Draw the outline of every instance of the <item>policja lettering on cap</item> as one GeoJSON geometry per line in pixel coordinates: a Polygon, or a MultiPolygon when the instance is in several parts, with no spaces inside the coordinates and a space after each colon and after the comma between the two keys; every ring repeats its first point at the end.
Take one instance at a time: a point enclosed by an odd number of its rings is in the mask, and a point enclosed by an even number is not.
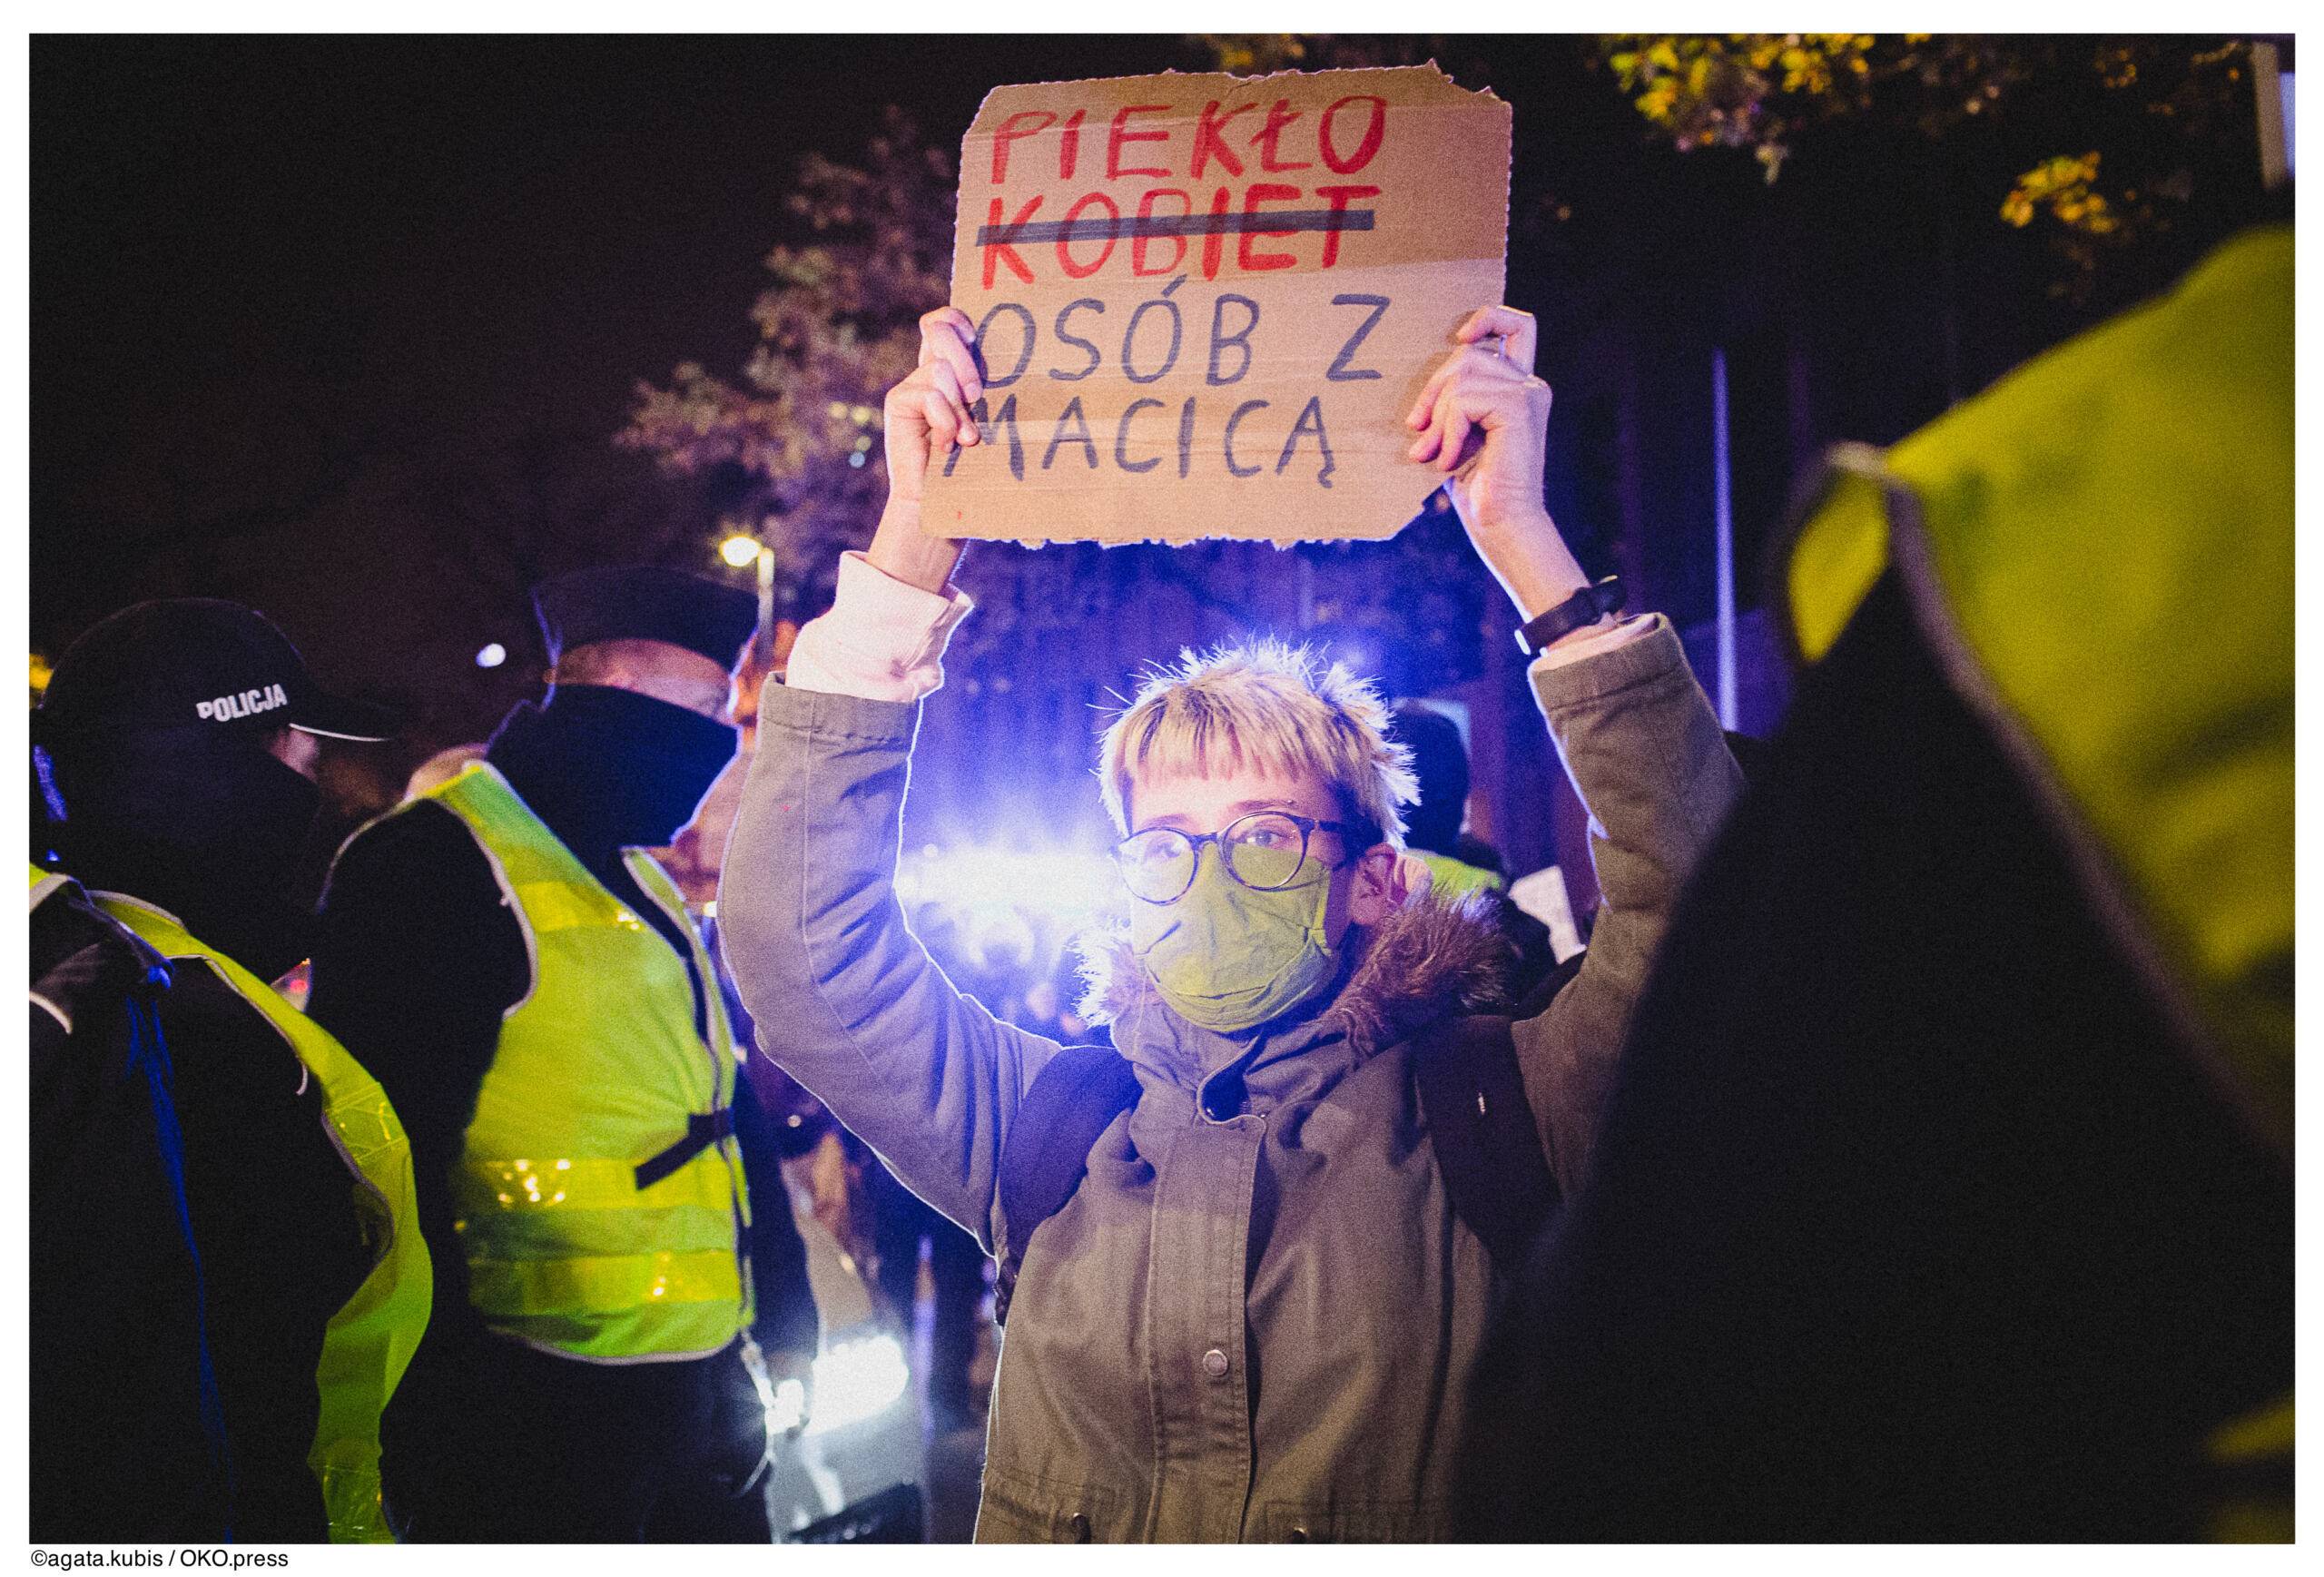
{"type": "Polygon", "coordinates": [[[221,721],[241,718],[288,705],[288,697],[282,686],[278,684],[245,691],[237,695],[224,696],[197,703],[196,713],[202,718],[221,721]]]}
{"type": "Polygon", "coordinates": [[[262,615],[239,605],[215,599],[169,599],[138,604],[101,621],[74,641],[59,662],[35,717],[35,733],[50,745],[84,733],[118,737],[191,727],[191,720],[216,725],[204,733],[237,732],[247,719],[254,729],[285,725],[328,738],[374,742],[392,736],[396,718],[384,708],[327,692],[318,684],[291,642],[262,615]]]}

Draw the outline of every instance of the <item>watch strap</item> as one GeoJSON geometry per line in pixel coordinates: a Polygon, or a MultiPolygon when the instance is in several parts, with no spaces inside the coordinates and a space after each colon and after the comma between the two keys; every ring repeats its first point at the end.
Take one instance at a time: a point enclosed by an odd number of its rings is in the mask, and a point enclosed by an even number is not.
{"type": "Polygon", "coordinates": [[[1526,623],[1514,632],[1518,646],[1529,657],[1537,655],[1561,637],[1593,623],[1625,606],[1625,594],[1618,576],[1610,576],[1575,593],[1572,596],[1526,623]]]}

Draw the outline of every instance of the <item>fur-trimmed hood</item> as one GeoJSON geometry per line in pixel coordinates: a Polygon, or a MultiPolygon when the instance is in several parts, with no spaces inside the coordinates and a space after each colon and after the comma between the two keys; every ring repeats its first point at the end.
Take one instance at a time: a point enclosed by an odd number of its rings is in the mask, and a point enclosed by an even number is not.
{"type": "MultiPolygon", "coordinates": [[[[1350,931],[1354,961],[1329,1007],[1314,1021],[1321,1031],[1342,1033],[1359,1056],[1367,1057],[1398,1042],[1426,1023],[1449,1012],[1475,1013],[1506,1007],[1515,949],[1492,919],[1493,897],[1476,892],[1446,901],[1423,891],[1382,925],[1350,931]]],[[[1120,929],[1083,938],[1081,969],[1086,989],[1078,1013],[1094,1025],[1134,1022],[1139,1008],[1162,1004],[1158,991],[1130,949],[1125,931],[1120,929]]]]}

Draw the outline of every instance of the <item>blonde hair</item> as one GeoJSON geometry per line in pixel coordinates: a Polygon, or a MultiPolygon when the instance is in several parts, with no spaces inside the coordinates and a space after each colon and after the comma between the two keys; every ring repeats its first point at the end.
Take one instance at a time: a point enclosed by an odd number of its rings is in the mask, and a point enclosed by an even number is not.
{"type": "Polygon", "coordinates": [[[1149,670],[1136,697],[1102,734],[1098,772],[1107,809],[1118,830],[1127,835],[1133,775],[1148,771],[1199,776],[1251,768],[1282,776],[1312,775],[1331,788],[1344,818],[1368,823],[1393,847],[1403,846],[1403,804],[1416,803],[1419,792],[1407,747],[1388,736],[1389,715],[1372,684],[1303,647],[1265,639],[1222,646],[1203,655],[1183,650],[1179,665],[1149,670]]]}

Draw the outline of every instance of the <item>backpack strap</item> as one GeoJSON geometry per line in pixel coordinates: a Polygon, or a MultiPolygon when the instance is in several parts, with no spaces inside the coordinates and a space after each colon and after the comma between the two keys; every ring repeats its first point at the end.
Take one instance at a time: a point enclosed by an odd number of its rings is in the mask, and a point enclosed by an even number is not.
{"type": "Polygon", "coordinates": [[[1589,953],[1585,948],[1553,965],[1546,973],[1521,994],[1509,1015],[1513,1020],[1526,1020],[1537,1017],[1547,1010],[1556,997],[1577,975],[1589,953]]]}
{"type": "Polygon", "coordinates": [[[1027,1244],[1038,1227],[1065,1206],[1085,1177],[1089,1151],[1116,1116],[1136,1105],[1139,1087],[1129,1063],[1110,1047],[1082,1045],[1061,1050],[1037,1074],[1019,1107],[1000,1158],[998,1188],[1003,1237],[995,1292],[995,1324],[1004,1324],[1027,1244]]]}
{"type": "Polygon", "coordinates": [[[1452,1210],[1484,1244],[1503,1275],[1516,1274],[1532,1240],[1551,1218],[1560,1197],[1523,1086],[1509,1018],[1447,1016],[1425,1027],[1413,1039],[1413,1069],[1420,1102],[1452,1210]]]}
{"type": "MultiPolygon", "coordinates": [[[[1441,1018],[1413,1038],[1413,1067],[1423,1110],[1453,1212],[1478,1236],[1504,1274],[1513,1274],[1560,1199],[1520,1074],[1510,1019],[1482,1016],[1441,1018]]],[[[1137,1103],[1138,1085],[1128,1061],[1108,1047],[1088,1046],[1064,1049],[1038,1073],[1020,1104],[1002,1150],[998,1186],[1003,1236],[995,1294],[995,1324],[1004,1323],[1029,1240],[1074,1195],[1086,1173],[1088,1152],[1113,1119],[1137,1103]]]]}

